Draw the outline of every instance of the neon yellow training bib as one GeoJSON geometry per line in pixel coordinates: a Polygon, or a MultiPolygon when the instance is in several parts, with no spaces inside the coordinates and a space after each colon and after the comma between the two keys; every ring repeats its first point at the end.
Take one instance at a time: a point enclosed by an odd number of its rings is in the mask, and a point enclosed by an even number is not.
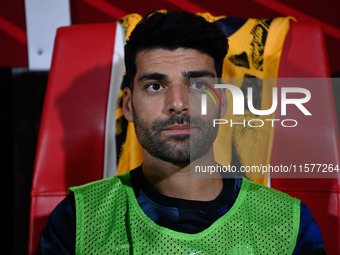
{"type": "Polygon", "coordinates": [[[76,254],[201,254],[292,254],[295,247],[299,229],[300,213],[300,201],[284,193],[244,179],[238,197],[230,210],[204,231],[194,234],[181,233],[158,225],[145,215],[137,201],[130,180],[130,172],[126,174],[105,179],[81,186],[69,188],[75,194],[76,212],[76,254]]]}

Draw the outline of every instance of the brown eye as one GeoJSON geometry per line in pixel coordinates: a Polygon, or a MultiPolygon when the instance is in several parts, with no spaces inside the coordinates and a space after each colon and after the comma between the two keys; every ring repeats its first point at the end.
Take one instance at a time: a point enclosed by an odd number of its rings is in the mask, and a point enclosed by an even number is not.
{"type": "Polygon", "coordinates": [[[152,89],[157,91],[158,90],[162,87],[158,84],[153,84],[152,87],[152,89]]]}
{"type": "Polygon", "coordinates": [[[206,85],[206,83],[199,81],[194,82],[191,86],[191,88],[197,90],[201,89],[205,89],[206,87],[205,83],[206,85]]]}
{"type": "Polygon", "coordinates": [[[163,85],[159,83],[151,83],[150,85],[149,83],[146,89],[149,92],[153,93],[158,92],[164,89],[163,85]]]}

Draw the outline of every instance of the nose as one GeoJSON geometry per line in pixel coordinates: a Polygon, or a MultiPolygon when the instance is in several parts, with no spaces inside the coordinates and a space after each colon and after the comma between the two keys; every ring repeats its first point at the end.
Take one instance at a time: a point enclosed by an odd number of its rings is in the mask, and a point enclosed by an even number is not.
{"type": "Polygon", "coordinates": [[[181,114],[185,113],[188,114],[189,112],[189,103],[190,97],[188,89],[182,84],[175,84],[169,88],[166,95],[166,105],[168,114],[181,114]]]}

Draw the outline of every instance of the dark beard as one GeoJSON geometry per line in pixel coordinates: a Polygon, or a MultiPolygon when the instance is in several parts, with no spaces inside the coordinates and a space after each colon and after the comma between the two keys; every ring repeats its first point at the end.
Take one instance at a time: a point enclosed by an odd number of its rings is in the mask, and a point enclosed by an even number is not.
{"type": "Polygon", "coordinates": [[[140,119],[136,116],[134,107],[132,105],[134,122],[137,137],[143,148],[149,152],[153,156],[162,160],[176,164],[189,164],[190,162],[202,157],[209,151],[216,137],[218,129],[213,127],[212,123],[205,121],[198,117],[191,117],[186,114],[176,115],[172,115],[168,118],[163,120],[157,120],[149,124],[140,119]],[[195,134],[197,135],[185,134],[168,135],[166,138],[162,137],[162,130],[174,124],[187,124],[199,131],[195,134]]]}

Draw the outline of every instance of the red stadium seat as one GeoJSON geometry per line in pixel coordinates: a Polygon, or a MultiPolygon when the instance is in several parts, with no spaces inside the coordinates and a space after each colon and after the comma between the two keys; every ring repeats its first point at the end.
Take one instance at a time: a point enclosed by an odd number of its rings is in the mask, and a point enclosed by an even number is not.
{"type": "MultiPolygon", "coordinates": [[[[83,25],[60,28],[57,33],[54,50],[52,64],[49,77],[41,122],[31,194],[30,228],[29,237],[29,254],[33,254],[40,238],[41,231],[46,222],[49,215],[54,208],[67,194],[68,187],[82,184],[103,178],[105,148],[107,117],[111,75],[113,69],[112,63],[116,34],[116,23],[109,24],[83,25]]],[[[125,65],[121,61],[120,65],[125,65]]]]}
{"type": "MultiPolygon", "coordinates": [[[[339,164],[339,130],[337,125],[332,84],[323,82],[318,86],[313,86],[309,89],[314,97],[319,97],[316,101],[311,100],[310,111],[318,117],[309,118],[303,127],[285,128],[279,125],[275,126],[273,146],[271,160],[271,165],[285,165],[292,164],[301,165],[312,163],[339,164]]],[[[340,173],[337,173],[337,178],[329,178],[287,179],[277,178],[271,179],[271,186],[300,199],[307,204],[320,227],[323,237],[327,254],[340,254],[340,173]]],[[[330,74],[324,38],[321,28],[317,25],[297,22],[292,24],[289,32],[286,37],[280,63],[278,77],[287,78],[328,78],[330,74]]],[[[298,120],[302,118],[297,112],[285,117],[298,120]]]]}
{"type": "MultiPolygon", "coordinates": [[[[71,26],[59,29],[56,38],[52,64],[47,87],[38,143],[31,195],[30,229],[29,236],[29,255],[34,253],[39,240],[41,231],[51,211],[66,195],[69,187],[103,178],[107,162],[105,154],[111,152],[106,143],[111,139],[109,131],[114,135],[114,131],[108,129],[108,104],[115,102],[111,97],[112,90],[116,91],[120,83],[112,83],[112,74],[119,76],[123,63],[118,61],[119,69],[112,65],[112,57],[116,51],[115,46],[117,40],[116,23],[71,26]]],[[[307,133],[297,128],[287,129],[277,126],[275,130],[271,164],[297,163],[310,163],[326,158],[329,163],[339,162],[339,139],[331,84],[326,85],[311,93],[323,97],[322,111],[327,112],[322,122],[316,121],[307,133]],[[300,139],[303,143],[297,152],[290,147],[300,139]]],[[[340,254],[340,178],[336,179],[271,179],[271,185],[301,199],[308,205],[320,226],[328,254],[340,254]]],[[[298,77],[330,77],[325,46],[322,32],[318,26],[296,22],[292,24],[284,45],[279,68],[279,77],[291,78],[298,77]]]]}

